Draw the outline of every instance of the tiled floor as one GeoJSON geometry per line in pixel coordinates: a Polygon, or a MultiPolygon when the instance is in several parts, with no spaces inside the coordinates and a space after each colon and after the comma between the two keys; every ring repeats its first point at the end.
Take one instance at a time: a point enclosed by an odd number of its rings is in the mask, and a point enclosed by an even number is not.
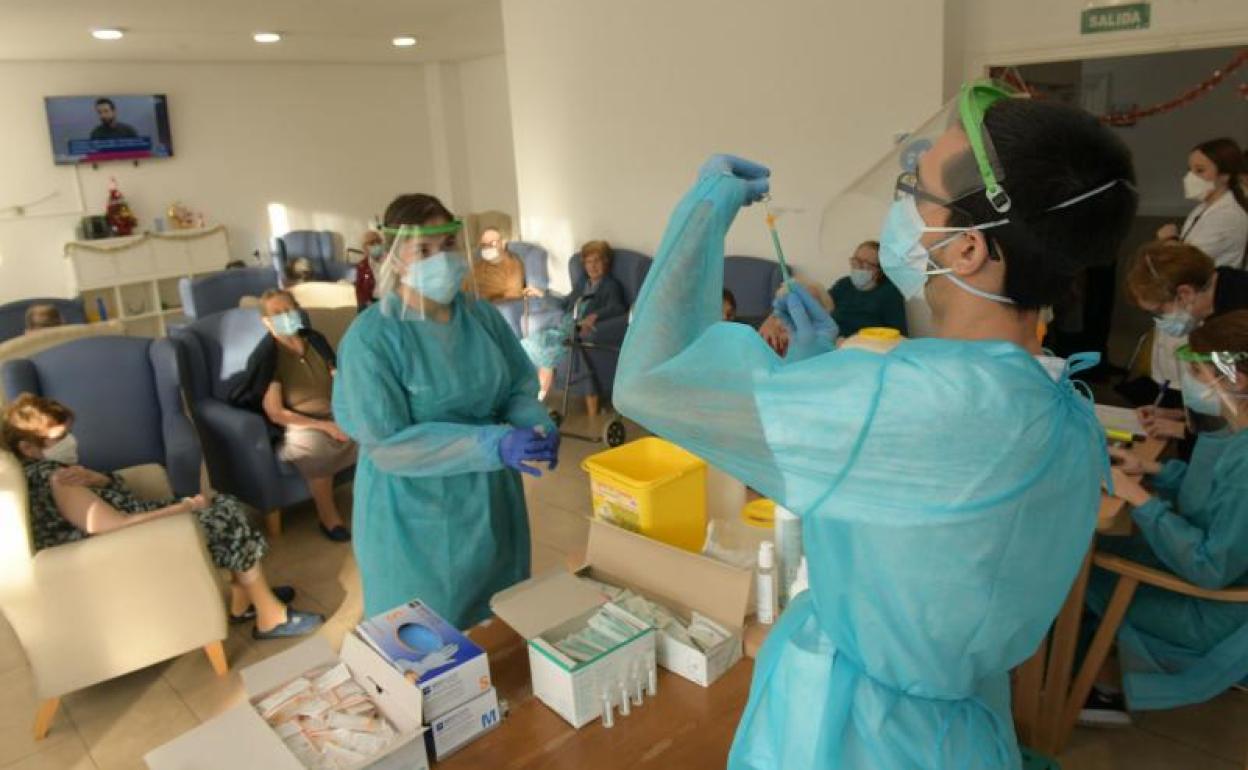
{"type": "MultiPolygon", "coordinates": [[[[145,753],[242,699],[238,669],[288,647],[292,642],[252,642],[248,627],[233,627],[225,646],[233,671],[225,678],[216,678],[202,654],[191,654],[67,696],[48,737],[36,745],[29,734],[36,706],[29,670],[10,628],[0,618],[0,769],[18,770],[138,770],[145,753]]],[[[1230,692],[1203,706],[1139,715],[1135,726],[1124,730],[1077,730],[1061,761],[1066,770],[1240,770],[1248,753],[1248,693],[1230,692]]],[[[265,566],[275,584],[290,583],[300,590],[296,605],[324,612],[330,619],[323,633],[335,641],[359,620],[358,580],[348,546],[333,544],[320,536],[310,507],[287,512],[284,535],[276,539],[265,566]]],[[[570,439],[564,441],[560,469],[540,480],[525,479],[532,524],[535,572],[564,563],[568,554],[583,550],[587,527],[584,517],[588,492],[581,460],[604,447],[570,439]]],[[[343,503],[349,506],[350,492],[340,490],[343,503]]]]}

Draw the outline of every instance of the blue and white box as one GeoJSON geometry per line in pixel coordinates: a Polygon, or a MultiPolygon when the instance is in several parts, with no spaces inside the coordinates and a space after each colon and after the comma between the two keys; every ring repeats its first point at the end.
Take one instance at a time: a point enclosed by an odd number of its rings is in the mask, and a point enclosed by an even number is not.
{"type": "Polygon", "coordinates": [[[487,655],[483,649],[448,623],[420,600],[414,600],[362,622],[358,628],[359,635],[383,656],[411,682],[418,685],[422,694],[424,718],[427,724],[491,690],[492,686],[487,655]]]}
{"type": "Polygon", "coordinates": [[[481,735],[497,727],[501,721],[496,691],[492,687],[486,692],[435,719],[430,720],[426,734],[426,742],[431,756],[440,761],[457,751],[481,735]]]}

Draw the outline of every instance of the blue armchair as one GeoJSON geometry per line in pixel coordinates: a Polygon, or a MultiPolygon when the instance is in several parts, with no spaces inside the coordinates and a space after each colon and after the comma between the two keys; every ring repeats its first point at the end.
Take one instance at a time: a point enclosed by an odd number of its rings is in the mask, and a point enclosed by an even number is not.
{"type": "Polygon", "coordinates": [[[778,262],[750,256],[729,256],[725,258],[724,275],[724,287],[732,292],[737,304],[737,320],[757,327],[771,313],[773,298],[783,281],[778,262]]]}
{"type": "MultiPolygon", "coordinates": [[[[560,303],[553,298],[542,297],[500,301],[494,304],[519,338],[556,325],[564,312],[560,303]]],[[[523,262],[526,287],[547,291],[549,287],[548,264],[548,251],[537,244],[513,240],[507,244],[508,250],[523,262]]]]}
{"type": "Polygon", "coordinates": [[[179,279],[179,292],[183,305],[183,312],[188,318],[195,319],[223,311],[237,308],[241,298],[247,296],[259,296],[267,290],[278,288],[278,282],[273,272],[267,268],[257,267],[224,270],[213,274],[191,278],[179,279]]]}
{"type": "Polygon", "coordinates": [[[336,282],[342,280],[353,282],[355,278],[355,265],[335,259],[335,250],[334,233],[327,231],[291,231],[280,237],[274,239],[272,254],[273,267],[279,281],[285,283],[286,270],[289,263],[300,257],[308,259],[311,263],[313,271],[313,280],[336,282]]]}
{"type": "Polygon", "coordinates": [[[81,299],[43,298],[28,298],[0,305],[0,342],[22,335],[25,330],[25,313],[32,304],[50,304],[57,308],[66,324],[87,323],[83,305],[81,299]]]}
{"type": "Polygon", "coordinates": [[[84,466],[108,472],[153,462],[164,467],[176,495],[194,495],[200,490],[201,450],[191,423],[184,412],[178,385],[176,354],[173,343],[167,339],[109,336],[73,340],[23,359],[12,359],[0,366],[6,397],[11,400],[25,391],[51,398],[69,406],[75,413],[74,431],[84,466]]]}
{"type": "Polygon", "coordinates": [[[259,413],[236,407],[227,402],[230,392],[243,376],[249,357],[267,332],[256,309],[236,308],[204,317],[171,333],[177,350],[178,374],[203,451],[206,467],[214,489],[231,494],[267,514],[267,522],[271,535],[280,532],[280,508],[309,499],[310,495],[307,485],[294,466],[278,459],[267,421],[259,413]]]}
{"type": "MultiPolygon", "coordinates": [[[[557,388],[567,381],[568,367],[572,365],[570,391],[577,395],[597,394],[610,399],[618,358],[618,349],[622,344],[628,328],[629,318],[628,314],[599,323],[583,341],[604,346],[609,349],[590,349],[583,352],[584,357],[574,351],[561,362],[555,380],[557,388]]],[[[610,272],[623,286],[630,308],[635,302],[652,263],[651,257],[638,252],[616,248],[610,272]]],[[[573,287],[582,286],[587,280],[578,251],[569,261],[569,276],[573,287]]]]}

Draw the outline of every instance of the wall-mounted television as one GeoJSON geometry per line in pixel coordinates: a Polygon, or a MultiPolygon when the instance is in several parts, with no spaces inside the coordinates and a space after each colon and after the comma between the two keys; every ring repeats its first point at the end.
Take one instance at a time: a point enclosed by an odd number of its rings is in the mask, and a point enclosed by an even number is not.
{"type": "Polygon", "coordinates": [[[162,94],[152,95],[124,95],[99,94],[87,96],[66,96],[44,97],[55,161],[59,164],[94,163],[103,161],[169,157],[173,155],[166,96],[162,94]]]}

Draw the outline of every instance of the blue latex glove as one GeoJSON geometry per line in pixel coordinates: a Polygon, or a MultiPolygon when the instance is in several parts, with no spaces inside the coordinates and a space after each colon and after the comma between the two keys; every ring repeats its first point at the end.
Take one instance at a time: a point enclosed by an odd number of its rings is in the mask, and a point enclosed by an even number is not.
{"type": "Polygon", "coordinates": [[[550,437],[541,435],[533,428],[515,428],[505,435],[499,443],[499,454],[504,466],[537,477],[543,475],[539,469],[527,464],[528,461],[542,461],[551,462],[554,456],[550,444],[550,437]]]}
{"type": "Polygon", "coordinates": [[[785,295],[776,299],[773,304],[774,312],[792,333],[786,360],[798,361],[836,349],[835,342],[840,329],[833,318],[805,288],[796,282],[791,282],[785,295]]]}
{"type": "Polygon", "coordinates": [[[765,198],[769,191],[770,169],[760,164],[736,156],[725,154],[714,154],[706,161],[699,171],[699,178],[717,175],[725,175],[734,176],[746,182],[746,193],[745,206],[765,198]]]}
{"type": "Polygon", "coordinates": [[[547,461],[548,470],[552,471],[556,469],[558,464],[558,454],[561,442],[561,437],[558,429],[548,429],[545,441],[545,451],[547,456],[542,458],[547,461]]]}

